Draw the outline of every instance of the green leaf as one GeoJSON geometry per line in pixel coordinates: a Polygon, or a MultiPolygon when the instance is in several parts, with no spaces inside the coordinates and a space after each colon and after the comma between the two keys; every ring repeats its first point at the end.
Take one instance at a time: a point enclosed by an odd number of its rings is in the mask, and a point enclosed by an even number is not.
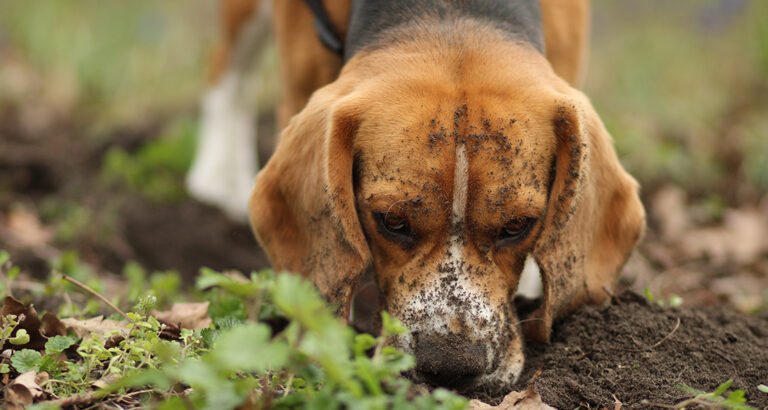
{"type": "Polygon", "coordinates": [[[60,362],[52,356],[45,355],[47,356],[43,356],[40,365],[40,371],[48,372],[51,376],[55,376],[58,374],[60,367],[60,362]]]}
{"type": "Polygon", "coordinates": [[[0,266],[4,265],[5,264],[10,261],[10,255],[7,251],[3,250],[0,250],[0,266]]]}
{"type": "Polygon", "coordinates": [[[0,374],[5,374],[9,372],[10,372],[10,368],[8,364],[4,363],[3,363],[1,364],[0,365],[0,374]]]}
{"type": "Polygon", "coordinates": [[[732,385],[734,379],[730,379],[725,382],[718,386],[718,387],[713,393],[714,395],[719,396],[726,392],[728,388],[732,385]]]}
{"type": "Polygon", "coordinates": [[[16,336],[9,339],[7,340],[11,343],[15,345],[22,345],[26,344],[30,341],[30,337],[25,329],[20,329],[16,332],[16,336]]]}
{"type": "Polygon", "coordinates": [[[222,333],[216,341],[210,355],[210,361],[223,370],[262,371],[284,365],[288,357],[288,347],[284,343],[270,340],[271,332],[268,326],[261,324],[247,324],[222,333]]]}
{"type": "Polygon", "coordinates": [[[11,363],[18,373],[23,373],[29,371],[39,371],[42,359],[41,353],[30,349],[22,349],[22,350],[15,352],[11,358],[11,363]]]}
{"type": "Polygon", "coordinates": [[[354,351],[356,356],[364,356],[366,351],[372,348],[376,345],[376,339],[372,336],[368,334],[359,334],[355,336],[354,351]]]}
{"type": "Polygon", "coordinates": [[[45,352],[48,354],[56,354],[61,353],[75,343],[75,340],[67,336],[58,336],[58,335],[48,339],[45,345],[45,352]]]}
{"type": "Polygon", "coordinates": [[[678,295],[674,294],[670,296],[669,301],[669,305],[672,307],[678,307],[682,305],[684,301],[683,298],[678,295]]]}
{"type": "Polygon", "coordinates": [[[409,329],[402,324],[399,319],[391,317],[387,312],[382,312],[382,334],[385,336],[394,336],[400,334],[409,332],[409,329]]]}
{"type": "Polygon", "coordinates": [[[757,386],[758,390],[764,393],[767,393],[768,395],[768,386],[761,384],[757,386]]]}
{"type": "Polygon", "coordinates": [[[746,402],[744,395],[745,394],[743,390],[739,389],[730,393],[728,397],[727,398],[727,402],[732,403],[736,403],[740,404],[746,402]]]}
{"type": "Polygon", "coordinates": [[[647,300],[651,302],[655,302],[655,298],[651,292],[650,288],[646,287],[647,288],[644,288],[643,292],[647,300]]]}

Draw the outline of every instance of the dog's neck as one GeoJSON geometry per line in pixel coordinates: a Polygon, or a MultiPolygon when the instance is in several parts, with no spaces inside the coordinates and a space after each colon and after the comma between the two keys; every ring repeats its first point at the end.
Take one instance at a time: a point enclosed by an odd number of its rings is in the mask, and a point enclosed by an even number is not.
{"type": "Polygon", "coordinates": [[[481,25],[485,28],[498,30],[513,40],[528,43],[543,54],[544,48],[539,0],[353,0],[349,29],[346,36],[345,61],[364,49],[373,49],[404,39],[412,39],[415,34],[432,28],[438,30],[452,29],[464,26],[463,22],[472,22],[471,26],[481,25]]]}

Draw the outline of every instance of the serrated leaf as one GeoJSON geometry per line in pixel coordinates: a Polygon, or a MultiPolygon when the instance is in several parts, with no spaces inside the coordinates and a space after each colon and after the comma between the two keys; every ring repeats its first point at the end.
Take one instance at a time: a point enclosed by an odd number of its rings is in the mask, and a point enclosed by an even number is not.
{"type": "Polygon", "coordinates": [[[29,343],[30,339],[30,337],[25,329],[19,329],[16,333],[15,337],[13,337],[7,340],[12,344],[17,345],[23,345],[29,343]]]}
{"type": "Polygon", "coordinates": [[[30,349],[24,349],[15,352],[11,358],[11,363],[18,373],[24,373],[28,371],[39,371],[42,359],[41,353],[30,349]]]}
{"type": "Polygon", "coordinates": [[[57,354],[62,352],[74,344],[75,340],[67,336],[55,336],[48,339],[45,345],[45,350],[47,354],[57,354]]]}

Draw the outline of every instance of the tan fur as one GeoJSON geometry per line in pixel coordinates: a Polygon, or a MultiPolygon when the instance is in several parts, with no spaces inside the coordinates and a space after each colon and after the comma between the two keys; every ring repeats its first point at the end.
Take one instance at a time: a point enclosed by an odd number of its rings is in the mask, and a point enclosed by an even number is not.
{"type": "MultiPolygon", "coordinates": [[[[522,328],[529,337],[548,341],[552,321],[583,303],[598,303],[607,296],[603,288],[612,286],[620,268],[644,229],[644,213],[637,194],[637,184],[620,166],[609,136],[587,98],[556,74],[549,62],[534,49],[510,41],[490,30],[465,21],[454,27],[457,36],[445,38],[428,30],[374,51],[359,53],[347,63],[336,80],[316,92],[284,130],[274,156],[258,176],[250,204],[252,226],[276,269],[295,271],[312,278],[322,293],[346,315],[355,284],[364,271],[371,268],[386,297],[385,308],[417,333],[451,335],[491,346],[485,370],[476,387],[488,388],[512,383],[522,368],[521,328],[510,303],[527,255],[532,252],[541,269],[544,288],[543,305],[522,328]],[[375,216],[381,213],[407,219],[419,239],[412,243],[397,243],[383,234],[375,216]],[[520,216],[538,219],[528,238],[510,245],[499,245],[498,236],[507,221],[520,216]],[[458,220],[452,215],[458,178],[454,168],[463,154],[468,160],[466,214],[458,220]],[[451,251],[459,245],[461,256],[451,251]]],[[[405,335],[392,342],[413,353],[414,339],[405,335]]]]}
{"type": "Polygon", "coordinates": [[[556,73],[575,87],[580,87],[583,80],[588,51],[589,31],[590,21],[589,12],[590,7],[589,0],[540,0],[546,52],[546,56],[556,73]]]}
{"type": "MultiPolygon", "coordinates": [[[[319,40],[313,25],[313,16],[302,0],[274,0],[273,15],[274,31],[278,47],[281,70],[281,100],[278,107],[278,129],[284,129],[289,119],[303,108],[314,91],[335,80],[342,67],[341,57],[325,48],[319,40]]],[[[575,87],[581,86],[586,63],[589,28],[589,0],[540,0],[546,55],[555,72],[575,87]]],[[[210,63],[210,81],[215,82],[225,70],[229,55],[234,46],[241,27],[245,24],[260,2],[270,0],[220,0],[222,39],[210,63]]],[[[340,36],[345,37],[350,10],[351,0],[325,0],[326,9],[340,36]]]]}

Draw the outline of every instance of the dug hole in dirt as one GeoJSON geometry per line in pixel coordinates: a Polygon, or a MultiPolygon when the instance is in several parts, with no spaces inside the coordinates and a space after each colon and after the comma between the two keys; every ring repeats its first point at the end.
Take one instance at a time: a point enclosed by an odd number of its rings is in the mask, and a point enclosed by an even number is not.
{"type": "MultiPolygon", "coordinates": [[[[680,308],[662,307],[633,292],[627,291],[612,299],[609,306],[586,306],[555,324],[550,345],[527,343],[525,368],[514,390],[523,390],[532,383],[544,403],[559,409],[590,408],[616,408],[618,401],[624,408],[653,407],[657,404],[674,405],[692,396],[675,386],[683,385],[710,393],[726,380],[733,379],[732,390],[743,389],[748,405],[759,408],[768,407],[768,394],[758,391],[758,385],[768,383],[768,313],[753,317],[738,313],[723,306],[704,308],[680,308]]],[[[499,403],[500,397],[479,397],[485,401],[499,403]]]]}

